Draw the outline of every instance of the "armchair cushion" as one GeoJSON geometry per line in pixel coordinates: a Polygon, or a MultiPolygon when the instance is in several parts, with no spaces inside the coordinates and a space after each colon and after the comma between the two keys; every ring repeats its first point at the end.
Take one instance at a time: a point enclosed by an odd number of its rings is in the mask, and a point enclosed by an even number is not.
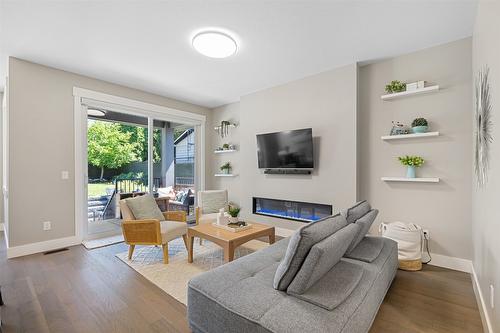
{"type": "Polygon", "coordinates": [[[130,209],[133,215],[137,220],[150,219],[156,219],[162,221],[165,219],[157,204],[154,198],[149,194],[145,194],[147,195],[139,196],[132,198],[126,199],[126,204],[130,209]]]}
{"type": "Polygon", "coordinates": [[[164,244],[172,240],[182,236],[186,234],[187,232],[187,224],[183,222],[169,221],[163,221],[161,222],[160,222],[162,242],[164,244]]]}
{"type": "Polygon", "coordinates": [[[212,190],[210,191],[198,191],[198,204],[201,208],[202,215],[203,214],[217,213],[221,207],[227,209],[228,201],[228,196],[226,190],[212,190]]]}

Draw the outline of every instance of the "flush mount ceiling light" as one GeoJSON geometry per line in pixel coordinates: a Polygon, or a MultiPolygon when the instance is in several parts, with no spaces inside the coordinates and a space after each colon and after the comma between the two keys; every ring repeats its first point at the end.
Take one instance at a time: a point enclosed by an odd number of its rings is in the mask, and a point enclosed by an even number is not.
{"type": "Polygon", "coordinates": [[[103,117],[106,115],[106,112],[102,110],[99,109],[89,108],[87,111],[88,116],[103,117]]]}
{"type": "Polygon", "coordinates": [[[192,44],[196,51],[208,57],[215,58],[225,58],[230,56],[237,52],[237,43],[233,38],[226,34],[221,32],[213,31],[204,31],[206,32],[201,32],[195,35],[192,40],[192,44]]]}

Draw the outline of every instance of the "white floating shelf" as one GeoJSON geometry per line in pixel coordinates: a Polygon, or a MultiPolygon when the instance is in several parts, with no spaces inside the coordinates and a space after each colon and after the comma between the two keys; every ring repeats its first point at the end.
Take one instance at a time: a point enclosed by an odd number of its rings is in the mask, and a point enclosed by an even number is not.
{"type": "Polygon", "coordinates": [[[238,175],[236,174],[216,174],[213,176],[218,177],[234,177],[238,175]]]}
{"type": "Polygon", "coordinates": [[[232,149],[233,150],[227,149],[225,150],[215,150],[214,152],[215,154],[230,153],[235,152],[238,150],[232,149]]]}
{"type": "Polygon", "coordinates": [[[384,140],[389,140],[408,139],[412,138],[431,137],[438,136],[440,135],[439,132],[428,132],[424,133],[415,133],[411,134],[395,135],[382,136],[381,139],[384,140]]]}
{"type": "Polygon", "coordinates": [[[415,178],[397,177],[382,177],[381,180],[387,182],[415,182],[434,183],[438,183],[440,180],[440,178],[418,178],[420,177],[415,178]]]}
{"type": "MultiPolygon", "coordinates": [[[[233,123],[230,124],[226,126],[229,126],[227,127],[233,128],[237,127],[237,124],[233,123]]],[[[217,131],[220,127],[221,128],[220,124],[219,126],[215,126],[214,129],[215,130],[217,131]]]]}
{"type": "Polygon", "coordinates": [[[382,100],[390,100],[405,97],[414,95],[425,94],[435,92],[439,90],[439,85],[435,85],[433,86],[426,87],[419,89],[418,89],[411,91],[406,91],[402,92],[383,95],[381,97],[382,100]]]}

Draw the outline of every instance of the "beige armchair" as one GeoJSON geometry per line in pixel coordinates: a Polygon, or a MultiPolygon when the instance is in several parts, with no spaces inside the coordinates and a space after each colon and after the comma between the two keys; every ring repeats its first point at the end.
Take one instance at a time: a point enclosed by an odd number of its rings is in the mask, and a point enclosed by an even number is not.
{"type": "Polygon", "coordinates": [[[228,194],[227,190],[209,190],[207,191],[198,191],[197,206],[195,210],[196,224],[203,224],[216,222],[217,218],[220,208],[224,208],[227,213],[229,204],[228,201],[228,194]]]}
{"type": "Polygon", "coordinates": [[[136,219],[132,211],[128,206],[126,200],[120,200],[119,203],[123,219],[122,228],[125,243],[129,245],[129,250],[128,257],[130,261],[136,245],[161,245],[163,250],[164,263],[168,265],[168,242],[182,236],[187,251],[188,247],[186,213],[183,211],[163,212],[165,222],[158,219],[144,219],[140,220],[136,219]]]}

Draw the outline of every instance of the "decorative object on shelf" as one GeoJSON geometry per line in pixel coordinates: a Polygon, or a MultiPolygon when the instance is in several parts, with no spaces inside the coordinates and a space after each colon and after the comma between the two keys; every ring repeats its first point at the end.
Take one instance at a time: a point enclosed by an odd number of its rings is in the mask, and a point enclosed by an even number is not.
{"type": "Polygon", "coordinates": [[[401,163],[402,165],[407,166],[407,173],[406,177],[409,178],[416,178],[416,168],[421,166],[423,165],[425,161],[422,157],[416,156],[411,156],[405,155],[407,156],[398,157],[398,159],[401,163]]]}
{"type": "Polygon", "coordinates": [[[390,132],[390,135],[397,135],[410,134],[410,129],[405,125],[397,121],[392,121],[393,126],[390,132]]]}
{"type": "Polygon", "coordinates": [[[224,226],[228,224],[229,222],[229,218],[225,216],[225,208],[221,208],[220,207],[219,212],[217,215],[217,222],[215,222],[219,225],[224,225],[224,226]]]}
{"type": "Polygon", "coordinates": [[[425,88],[426,81],[424,80],[420,80],[422,81],[417,81],[417,89],[421,89],[425,88]]]}
{"type": "Polygon", "coordinates": [[[475,84],[475,131],[474,135],[475,139],[474,165],[477,183],[480,188],[487,183],[489,164],[489,145],[493,140],[492,131],[491,108],[492,110],[490,91],[489,72],[489,68],[486,66],[479,71],[475,84]]]}
{"type": "Polygon", "coordinates": [[[221,170],[223,174],[230,174],[230,172],[232,168],[231,164],[229,163],[231,162],[227,162],[221,166],[220,169],[221,170]]]}
{"type": "Polygon", "coordinates": [[[229,144],[225,143],[224,145],[223,143],[222,149],[225,150],[229,149],[230,145],[229,147],[229,144]]]}
{"type": "Polygon", "coordinates": [[[412,125],[411,123],[413,133],[426,133],[428,130],[428,121],[424,118],[417,118],[413,120],[412,125]]]}
{"type": "Polygon", "coordinates": [[[238,216],[240,212],[241,208],[234,205],[229,205],[229,207],[228,212],[231,217],[229,218],[229,222],[232,223],[238,223],[238,216]]]}
{"type": "Polygon", "coordinates": [[[229,133],[229,127],[236,127],[236,124],[226,120],[222,120],[224,121],[221,121],[220,125],[215,127],[214,129],[216,130],[221,137],[222,138],[226,137],[229,133]]]}
{"type": "Polygon", "coordinates": [[[414,91],[418,89],[418,84],[417,82],[413,82],[411,83],[407,83],[406,86],[406,91],[414,91]]]}
{"type": "Polygon", "coordinates": [[[406,90],[406,83],[403,83],[397,80],[394,80],[389,83],[391,84],[386,85],[385,90],[388,94],[402,92],[406,90]]]}

